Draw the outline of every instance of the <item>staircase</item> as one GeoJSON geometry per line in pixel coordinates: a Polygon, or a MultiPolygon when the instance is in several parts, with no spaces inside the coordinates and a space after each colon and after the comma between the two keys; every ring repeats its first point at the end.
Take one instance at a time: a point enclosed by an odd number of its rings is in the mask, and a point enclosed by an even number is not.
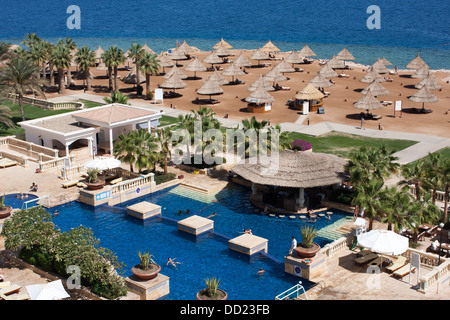
{"type": "Polygon", "coordinates": [[[208,193],[203,193],[192,188],[181,185],[170,190],[169,193],[171,193],[184,197],[208,204],[218,200],[216,198],[216,193],[206,194],[208,193]]]}
{"type": "Polygon", "coordinates": [[[350,230],[346,230],[346,228],[342,228],[342,226],[353,220],[353,218],[349,216],[347,216],[323,228],[318,231],[318,236],[334,241],[346,235],[352,231],[350,230]]]}

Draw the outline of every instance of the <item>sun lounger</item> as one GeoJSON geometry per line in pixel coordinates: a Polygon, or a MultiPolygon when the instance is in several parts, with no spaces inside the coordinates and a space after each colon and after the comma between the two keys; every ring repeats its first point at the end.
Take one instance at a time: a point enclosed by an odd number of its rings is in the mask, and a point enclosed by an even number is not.
{"type": "Polygon", "coordinates": [[[14,293],[19,292],[21,288],[21,286],[17,285],[13,284],[15,285],[11,285],[5,288],[1,288],[0,291],[0,295],[6,295],[14,293]]]}
{"type": "Polygon", "coordinates": [[[7,158],[4,158],[0,159],[0,167],[3,168],[9,167],[12,166],[18,165],[18,162],[15,161],[7,158]]]}
{"type": "MultiPolygon", "coordinates": [[[[411,265],[408,263],[402,267],[393,272],[393,276],[400,278],[402,280],[404,276],[405,276],[409,274],[411,270],[411,265]]],[[[416,268],[414,266],[412,269],[413,274],[414,273],[416,268]]]]}
{"type": "Polygon", "coordinates": [[[399,269],[405,265],[406,263],[407,258],[403,256],[400,256],[390,265],[386,267],[386,270],[392,272],[393,272],[399,269]]]}
{"type": "Polygon", "coordinates": [[[64,188],[68,188],[74,186],[76,186],[77,185],[79,181],[77,180],[73,180],[71,181],[70,181],[62,183],[62,185],[64,188]]]}
{"type": "Polygon", "coordinates": [[[77,185],[77,187],[85,188],[88,186],[86,184],[82,182],[78,182],[77,185]]]}
{"type": "Polygon", "coordinates": [[[376,253],[372,253],[365,255],[361,257],[355,259],[355,263],[361,265],[362,265],[366,264],[379,257],[376,253]]]}
{"type": "Polygon", "coordinates": [[[123,181],[123,178],[121,177],[118,178],[110,181],[111,182],[109,183],[113,185],[123,181]]]}
{"type": "Polygon", "coordinates": [[[27,294],[25,293],[16,293],[18,294],[4,295],[0,295],[0,298],[3,300],[29,300],[30,298],[31,297],[27,294]]]}
{"type": "Polygon", "coordinates": [[[2,281],[4,282],[0,282],[0,288],[5,288],[10,286],[11,284],[11,282],[9,281],[2,281]]]}

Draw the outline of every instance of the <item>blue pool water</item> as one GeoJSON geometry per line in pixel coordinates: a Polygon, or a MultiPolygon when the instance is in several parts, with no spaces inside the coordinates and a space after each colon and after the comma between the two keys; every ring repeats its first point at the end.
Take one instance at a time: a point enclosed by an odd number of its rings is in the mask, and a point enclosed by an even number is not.
{"type": "Polygon", "coordinates": [[[22,209],[23,204],[28,201],[39,198],[36,195],[32,194],[23,194],[23,195],[28,197],[21,199],[22,194],[18,193],[14,193],[16,194],[9,194],[5,196],[5,200],[4,204],[8,206],[10,206],[14,209],[22,209]]]}
{"type": "MultiPolygon", "coordinates": [[[[125,276],[131,275],[131,268],[139,262],[137,252],[151,251],[156,262],[162,266],[161,273],[170,277],[170,293],[167,299],[195,299],[195,294],[204,287],[204,278],[218,276],[222,282],[221,288],[229,293],[229,299],[258,300],[271,300],[278,294],[286,290],[302,280],[306,287],[313,285],[306,280],[284,273],[284,257],[288,251],[292,235],[301,240],[300,227],[304,222],[293,220],[269,217],[248,204],[249,190],[236,186],[226,188],[216,196],[217,202],[206,203],[174,194],[167,190],[115,207],[102,206],[95,208],[78,202],[74,202],[49,209],[53,213],[57,208],[60,213],[54,217],[55,224],[63,231],[82,225],[91,228],[103,247],[111,249],[126,266],[124,270],[125,276]],[[243,228],[250,228],[255,235],[269,239],[268,255],[256,254],[250,257],[233,251],[228,248],[228,240],[240,235],[243,228]],[[214,221],[214,233],[207,233],[197,238],[184,232],[178,231],[176,222],[188,216],[177,211],[188,209],[194,214],[206,217],[216,212],[217,216],[211,217],[214,221]],[[163,218],[156,218],[143,222],[126,214],[126,206],[144,200],[161,205],[163,218]],[[182,263],[177,270],[166,265],[169,256],[182,263]],[[261,266],[266,272],[262,279],[255,274],[261,266]]],[[[344,213],[334,211],[332,222],[320,217],[316,223],[316,227],[323,227],[345,217],[344,213]]],[[[319,237],[315,240],[322,245],[332,241],[319,237]]]]}

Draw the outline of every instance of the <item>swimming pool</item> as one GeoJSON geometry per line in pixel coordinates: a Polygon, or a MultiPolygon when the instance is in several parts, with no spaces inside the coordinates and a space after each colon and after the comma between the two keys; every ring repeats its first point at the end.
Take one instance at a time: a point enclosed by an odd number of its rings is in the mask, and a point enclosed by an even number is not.
{"type": "MultiPolygon", "coordinates": [[[[249,190],[238,186],[230,186],[221,191],[214,202],[204,202],[175,194],[176,188],[162,191],[115,207],[102,206],[95,208],[78,202],[74,202],[49,209],[51,213],[58,209],[60,213],[54,217],[55,224],[63,231],[81,225],[91,228],[97,238],[101,240],[101,246],[108,248],[116,253],[120,261],[126,264],[125,276],[131,275],[131,268],[139,262],[137,252],[151,251],[156,262],[162,266],[161,273],[170,277],[170,293],[165,299],[195,299],[195,294],[204,287],[204,278],[217,276],[222,282],[221,288],[228,292],[229,299],[256,300],[272,300],[278,294],[288,289],[302,280],[305,287],[311,286],[312,283],[284,272],[284,257],[289,249],[292,234],[300,239],[300,226],[306,223],[298,219],[294,220],[269,217],[248,203],[249,190]],[[251,228],[254,234],[269,239],[268,255],[256,254],[249,257],[228,249],[228,240],[240,235],[243,228],[251,228]],[[177,230],[177,221],[194,214],[206,217],[214,213],[214,232],[197,237],[177,230]],[[126,206],[143,200],[154,202],[162,207],[162,218],[156,218],[143,222],[126,214],[126,206]],[[182,263],[177,269],[166,265],[169,256],[182,263]],[[256,273],[260,267],[267,271],[261,279],[256,273]],[[178,212],[190,209],[190,214],[178,212]]],[[[316,223],[317,227],[323,227],[343,217],[344,213],[334,212],[332,222],[320,217],[316,223]]],[[[332,240],[319,237],[315,240],[323,246],[332,240]]]]}
{"type": "Polygon", "coordinates": [[[25,193],[26,194],[17,193],[13,193],[15,194],[9,194],[5,196],[5,199],[4,204],[8,206],[10,206],[14,209],[22,209],[23,204],[28,201],[39,198],[38,197],[37,195],[25,193]],[[22,200],[21,196],[22,197],[24,198],[22,200]]]}

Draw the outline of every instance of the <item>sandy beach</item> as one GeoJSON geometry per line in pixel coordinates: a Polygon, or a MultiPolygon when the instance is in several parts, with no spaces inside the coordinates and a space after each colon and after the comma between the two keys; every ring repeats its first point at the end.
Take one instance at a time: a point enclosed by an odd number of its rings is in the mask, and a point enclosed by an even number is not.
{"type": "MultiPolygon", "coordinates": [[[[399,70],[397,75],[384,74],[393,82],[383,82],[382,85],[389,91],[389,95],[378,97],[379,100],[392,101],[401,100],[403,107],[402,117],[398,112],[394,118],[394,105],[389,105],[373,113],[382,116],[381,124],[385,130],[426,134],[446,137],[450,137],[449,115],[450,87],[450,70],[433,70],[436,79],[443,88],[432,92],[440,99],[437,103],[426,103],[425,107],[434,111],[429,114],[416,114],[411,112],[411,108],[421,108],[423,104],[410,101],[407,98],[418,91],[414,86],[421,80],[409,77],[415,72],[412,70],[399,70]]],[[[271,113],[257,114],[247,112],[247,103],[243,101],[250,93],[247,89],[257,78],[260,74],[265,75],[276,64],[281,61],[277,59],[260,61],[271,65],[260,68],[245,68],[249,73],[238,77],[244,84],[222,86],[224,93],[213,97],[221,102],[213,105],[205,105],[213,108],[218,117],[223,117],[228,113],[230,119],[239,120],[249,118],[254,115],[258,120],[270,120],[271,125],[286,122],[295,122],[301,113],[286,106],[286,101],[294,98],[295,94],[304,87],[322,67],[317,60],[310,64],[296,64],[295,67],[301,68],[304,72],[284,73],[289,79],[278,84],[291,89],[269,92],[276,99],[272,104],[271,113]]],[[[324,90],[332,93],[324,101],[325,114],[309,113],[310,125],[324,121],[359,126],[360,122],[359,114],[362,110],[354,108],[352,104],[364,96],[359,92],[369,85],[359,80],[366,74],[367,66],[351,62],[345,62],[353,69],[349,70],[336,70],[339,74],[343,73],[349,76],[332,78],[335,84],[324,90]]],[[[187,87],[176,91],[182,94],[180,98],[164,99],[164,106],[188,111],[200,108],[195,99],[207,99],[208,96],[198,95],[196,91],[213,72],[197,72],[196,76],[202,79],[193,80],[186,79],[187,87]]],[[[99,71],[94,67],[90,69],[93,76],[91,93],[109,97],[107,71],[99,71]]],[[[132,99],[141,102],[145,102],[144,98],[137,98],[133,89],[134,85],[125,83],[119,80],[120,89],[132,99]]],[[[83,80],[74,80],[75,85],[65,90],[67,95],[84,91],[83,80]]],[[[152,91],[165,81],[164,77],[160,75],[150,77],[152,91]]],[[[234,50],[228,60],[233,61],[242,51],[247,58],[253,52],[249,50],[234,50]]],[[[189,77],[194,77],[194,72],[183,70],[191,60],[178,61],[181,70],[189,77]]],[[[201,61],[211,52],[199,51],[190,54],[201,61]]],[[[378,121],[366,121],[366,128],[378,129],[378,121]]],[[[118,70],[120,80],[130,72],[124,68],[118,70]]],[[[276,53],[277,58],[287,57],[288,53],[276,53]]],[[[58,93],[49,93],[46,98],[58,97],[58,93]]],[[[228,67],[229,63],[218,65],[224,69],[228,67]]],[[[258,61],[250,60],[255,66],[258,61]]],[[[207,68],[210,64],[202,63],[207,68]]],[[[232,77],[226,77],[230,82],[232,77]]],[[[142,85],[145,91],[145,82],[142,85]]],[[[129,66],[134,68],[134,63],[129,66]]],[[[73,73],[77,68],[72,68],[73,73]]],[[[165,68],[166,72],[171,68],[165,68]]]]}

